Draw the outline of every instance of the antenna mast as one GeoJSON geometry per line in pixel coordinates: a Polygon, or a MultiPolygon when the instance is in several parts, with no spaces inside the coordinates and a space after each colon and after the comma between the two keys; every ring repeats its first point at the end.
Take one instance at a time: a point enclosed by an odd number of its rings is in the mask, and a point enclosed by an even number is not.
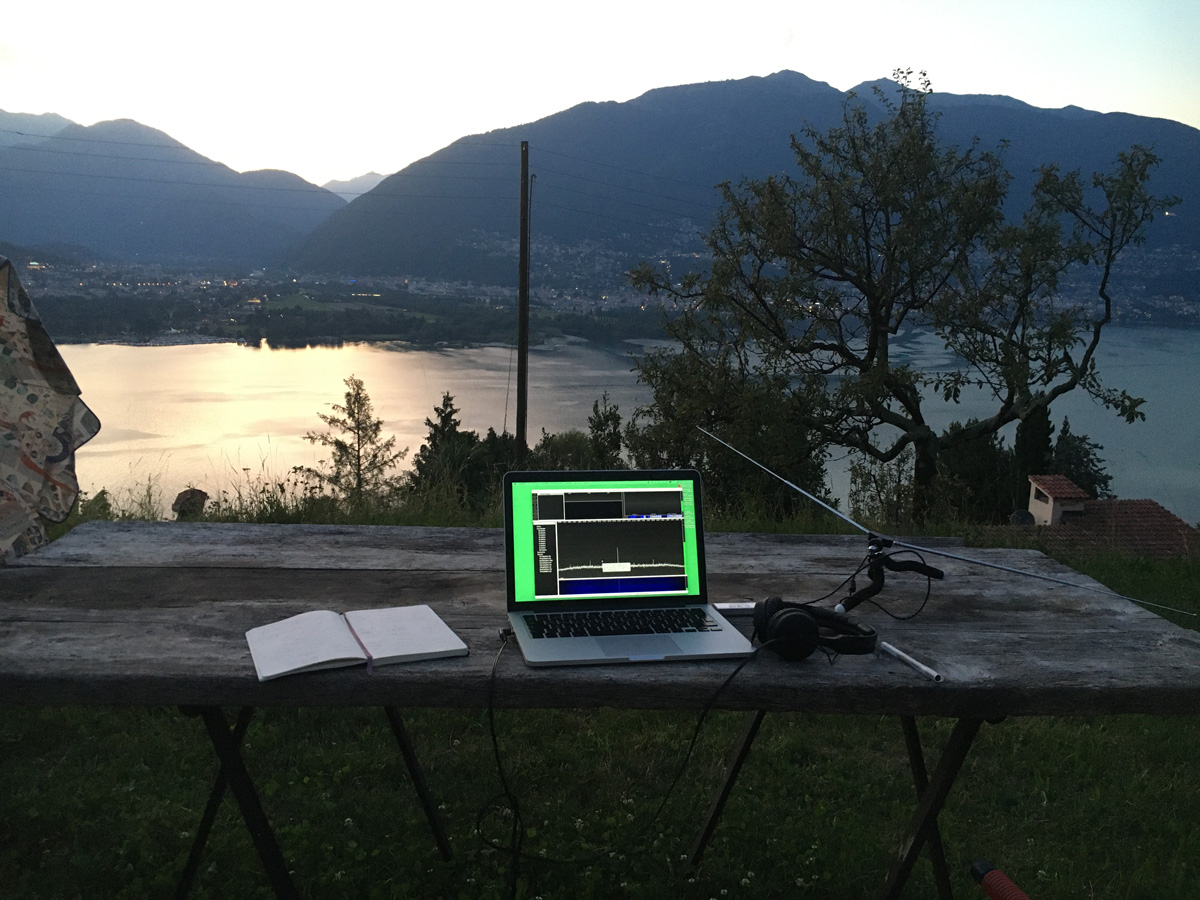
{"type": "Polygon", "coordinates": [[[529,343],[529,252],[530,238],[529,234],[530,188],[528,162],[528,141],[522,141],[520,146],[521,152],[520,236],[519,253],[518,316],[516,426],[517,456],[516,461],[518,467],[523,466],[528,451],[527,432],[528,357],[529,343]]]}

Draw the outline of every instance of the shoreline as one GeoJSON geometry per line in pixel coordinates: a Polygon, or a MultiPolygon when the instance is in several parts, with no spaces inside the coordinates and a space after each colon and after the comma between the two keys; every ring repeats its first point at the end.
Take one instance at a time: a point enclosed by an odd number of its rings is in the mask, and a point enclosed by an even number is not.
{"type": "MultiPolygon", "coordinates": [[[[338,348],[343,346],[370,345],[394,352],[430,352],[435,353],[494,348],[515,349],[515,344],[496,341],[468,343],[438,342],[428,345],[391,339],[344,340],[336,343],[315,341],[299,345],[272,345],[264,339],[259,344],[251,344],[238,338],[179,332],[181,333],[159,335],[145,340],[113,338],[90,340],[65,340],[55,341],[56,346],[120,346],[136,348],[148,348],[221,344],[234,344],[252,349],[289,350],[312,348],[338,348]]],[[[555,336],[530,347],[531,351],[550,352],[580,345],[588,345],[613,351],[633,349],[639,350],[671,343],[664,339],[640,338],[603,341],[571,335],[555,336]]]]}
{"type": "Polygon", "coordinates": [[[181,332],[160,335],[144,340],[137,341],[126,339],[115,338],[86,341],[61,341],[56,343],[64,345],[68,344],[81,345],[91,344],[142,347],[186,346],[191,345],[225,343],[239,343],[238,339],[193,333],[185,333],[181,332]]]}

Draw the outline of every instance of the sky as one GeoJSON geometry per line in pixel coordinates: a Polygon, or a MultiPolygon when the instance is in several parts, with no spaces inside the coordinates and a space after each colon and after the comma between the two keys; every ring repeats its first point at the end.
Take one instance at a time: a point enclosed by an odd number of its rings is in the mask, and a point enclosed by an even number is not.
{"type": "Polygon", "coordinates": [[[499,2],[495,0],[341,0],[335,3],[292,0],[38,0],[6,5],[0,37],[0,109],[10,112],[56,113],[84,125],[116,118],[133,118],[238,171],[284,168],[318,184],[371,172],[390,174],[464,136],[530,122],[586,101],[626,101],[656,87],[763,76],[788,68],[843,90],[904,68],[927,72],[935,92],[1006,94],[1039,107],[1069,106],[1170,118],[1200,128],[1200,2],[1193,0],[727,0],[499,2]]]}

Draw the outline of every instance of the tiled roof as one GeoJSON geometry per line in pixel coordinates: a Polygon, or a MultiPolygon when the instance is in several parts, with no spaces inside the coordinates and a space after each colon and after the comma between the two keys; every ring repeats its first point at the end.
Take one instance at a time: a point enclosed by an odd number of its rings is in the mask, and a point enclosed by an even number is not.
{"type": "Polygon", "coordinates": [[[1052,498],[1059,500],[1087,500],[1091,499],[1090,495],[1065,476],[1061,475],[1030,475],[1028,480],[1052,498]]]}
{"type": "Polygon", "coordinates": [[[1080,513],[1066,514],[1059,526],[1045,526],[1038,529],[1038,537],[1049,546],[1083,550],[1112,551],[1133,556],[1157,558],[1200,556],[1200,532],[1153,500],[1131,500],[1110,499],[1086,501],[1080,513]]]}

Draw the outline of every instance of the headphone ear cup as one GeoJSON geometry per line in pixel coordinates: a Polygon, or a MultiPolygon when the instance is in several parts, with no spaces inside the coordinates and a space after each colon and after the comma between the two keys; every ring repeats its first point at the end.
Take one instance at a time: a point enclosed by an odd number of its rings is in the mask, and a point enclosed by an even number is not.
{"type": "Polygon", "coordinates": [[[812,654],[820,643],[820,631],[816,621],[806,610],[795,608],[785,608],[779,610],[770,620],[762,639],[785,660],[792,661],[803,660],[812,654]]]}
{"type": "Polygon", "coordinates": [[[871,626],[854,622],[845,615],[830,610],[813,607],[808,610],[818,627],[820,645],[838,654],[869,654],[875,652],[877,640],[877,632],[871,626]]]}
{"type": "Polygon", "coordinates": [[[753,620],[754,634],[758,636],[760,641],[765,641],[771,619],[783,608],[782,598],[778,596],[772,596],[756,603],[753,614],[753,620]]]}

